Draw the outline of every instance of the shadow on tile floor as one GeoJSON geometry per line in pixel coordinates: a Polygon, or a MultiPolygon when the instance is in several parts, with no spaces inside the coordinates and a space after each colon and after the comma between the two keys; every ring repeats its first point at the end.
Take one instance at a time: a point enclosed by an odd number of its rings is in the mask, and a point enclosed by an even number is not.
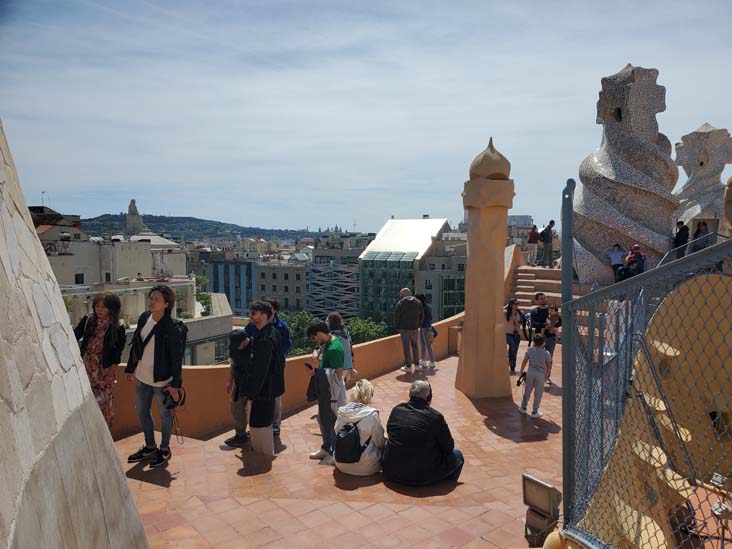
{"type": "Polygon", "coordinates": [[[136,480],[166,488],[170,487],[172,482],[175,478],[168,469],[169,463],[161,467],[152,469],[148,466],[148,462],[144,461],[137,463],[126,472],[126,477],[133,480],[136,480]]]}

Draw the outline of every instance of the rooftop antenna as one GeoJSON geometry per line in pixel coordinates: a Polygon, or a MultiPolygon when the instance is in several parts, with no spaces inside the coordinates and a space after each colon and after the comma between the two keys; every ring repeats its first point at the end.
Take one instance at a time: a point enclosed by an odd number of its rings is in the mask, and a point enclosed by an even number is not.
{"type": "MultiPolygon", "coordinates": [[[[42,206],[45,207],[45,195],[48,195],[48,192],[44,190],[41,191],[42,206]]],[[[49,202],[50,204],[50,201],[49,202]]]]}
{"type": "Polygon", "coordinates": [[[354,217],[353,227],[353,231],[355,234],[356,230],[356,220],[354,217]]]}

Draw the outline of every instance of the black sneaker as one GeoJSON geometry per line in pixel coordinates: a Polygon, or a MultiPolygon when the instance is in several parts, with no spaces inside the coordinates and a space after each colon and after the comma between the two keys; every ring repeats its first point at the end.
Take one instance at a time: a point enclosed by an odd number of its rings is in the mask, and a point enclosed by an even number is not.
{"type": "Polygon", "coordinates": [[[158,449],[150,463],[150,467],[158,467],[164,465],[171,457],[172,453],[169,448],[166,450],[158,449]]]}
{"type": "Polygon", "coordinates": [[[128,456],[127,463],[134,463],[139,462],[152,456],[157,452],[157,448],[148,448],[147,446],[143,446],[136,452],[128,456]]]}
{"type": "Polygon", "coordinates": [[[273,436],[280,436],[280,432],[281,432],[280,426],[273,426],[273,436]]]}
{"type": "Polygon", "coordinates": [[[241,447],[249,440],[250,436],[248,432],[242,435],[236,435],[229,438],[224,441],[224,444],[231,447],[241,447]]]}

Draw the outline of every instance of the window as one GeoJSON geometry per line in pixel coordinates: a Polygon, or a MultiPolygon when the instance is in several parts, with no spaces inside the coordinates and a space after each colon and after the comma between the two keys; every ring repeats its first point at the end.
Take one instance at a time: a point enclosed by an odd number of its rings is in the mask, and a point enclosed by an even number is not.
{"type": "Polygon", "coordinates": [[[435,265],[434,263],[430,263],[429,265],[429,269],[430,271],[434,271],[435,269],[435,265]]]}
{"type": "Polygon", "coordinates": [[[111,282],[111,273],[107,272],[105,272],[105,282],[111,282]]]}
{"type": "Polygon", "coordinates": [[[74,239],[76,240],[80,240],[81,238],[81,237],[80,233],[74,233],[74,239]]]}
{"type": "Polygon", "coordinates": [[[427,304],[431,304],[432,302],[432,295],[431,293],[429,294],[425,294],[425,299],[427,304]]]}
{"type": "Polygon", "coordinates": [[[289,280],[289,273],[285,272],[284,275],[284,280],[289,280]]]}
{"type": "Polygon", "coordinates": [[[264,292],[265,290],[266,292],[266,288],[265,284],[261,284],[260,289],[260,290],[264,292]]]}
{"type": "Polygon", "coordinates": [[[287,285],[285,285],[283,290],[285,293],[289,292],[289,286],[287,285]]]}
{"type": "Polygon", "coordinates": [[[227,361],[228,357],[228,338],[226,337],[215,339],[215,363],[219,364],[227,361]]]}
{"type": "Polygon", "coordinates": [[[75,279],[75,284],[80,285],[85,283],[85,278],[84,273],[75,273],[74,277],[75,279]]]}
{"type": "Polygon", "coordinates": [[[278,273],[274,272],[272,274],[272,280],[276,280],[277,278],[277,274],[278,273]]]}
{"type": "Polygon", "coordinates": [[[265,275],[266,276],[264,272],[261,272],[260,274],[260,278],[263,279],[265,279],[265,275]]]}
{"type": "Polygon", "coordinates": [[[272,292],[277,292],[277,285],[272,285],[272,292]]]}
{"type": "Polygon", "coordinates": [[[187,345],[185,350],[183,364],[188,365],[195,365],[195,353],[193,345],[187,345]]]}
{"type": "Polygon", "coordinates": [[[447,264],[443,263],[441,265],[441,270],[444,271],[446,269],[446,265],[447,264]]]}
{"type": "Polygon", "coordinates": [[[428,279],[426,279],[425,282],[425,289],[427,290],[431,290],[432,288],[432,280],[428,279]]]}
{"type": "Polygon", "coordinates": [[[284,299],[284,307],[285,309],[289,309],[289,300],[286,296],[284,299]]]}
{"type": "Polygon", "coordinates": [[[301,288],[300,286],[296,286],[295,291],[295,293],[300,294],[301,292],[301,288]]]}
{"type": "Polygon", "coordinates": [[[459,263],[457,267],[458,272],[464,272],[465,268],[465,264],[459,263]]]}
{"type": "Polygon", "coordinates": [[[296,273],[295,278],[296,276],[295,280],[297,281],[300,281],[301,279],[301,275],[300,273],[296,273]]]}
{"type": "Polygon", "coordinates": [[[296,298],[296,308],[299,309],[300,309],[301,305],[301,301],[300,298],[296,298]]]}

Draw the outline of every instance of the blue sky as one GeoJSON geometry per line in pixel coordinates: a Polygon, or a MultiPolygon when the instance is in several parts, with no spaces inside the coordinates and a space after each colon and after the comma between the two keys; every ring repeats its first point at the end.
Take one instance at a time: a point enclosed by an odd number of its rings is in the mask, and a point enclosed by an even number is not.
{"type": "Polygon", "coordinates": [[[136,198],[142,213],[188,215],[254,226],[298,228],[337,225],[375,232],[390,215],[415,218],[425,213],[455,221],[462,219],[461,191],[471,162],[493,136],[496,147],[510,159],[517,192],[512,213],[534,215],[538,223],[559,215],[561,189],[568,177],[576,177],[579,164],[601,141],[601,127],[595,123],[600,78],[619,71],[627,63],[660,69],[659,83],[666,86],[667,111],[658,116],[660,129],[673,143],[705,122],[732,129],[731,2],[715,2],[485,2],[306,1],[296,2],[50,0],[0,0],[0,113],[29,204],[39,204],[42,190],[49,191],[50,205],[60,211],[88,216],[126,210],[130,198],[136,198]]]}

